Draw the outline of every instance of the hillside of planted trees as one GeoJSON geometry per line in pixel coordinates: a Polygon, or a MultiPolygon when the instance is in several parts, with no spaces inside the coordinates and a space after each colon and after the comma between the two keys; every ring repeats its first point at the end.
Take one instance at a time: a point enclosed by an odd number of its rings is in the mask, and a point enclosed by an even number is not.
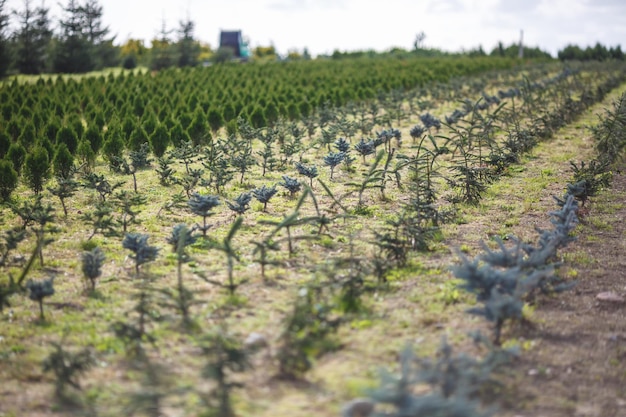
{"type": "Polygon", "coordinates": [[[531,402],[515,401],[514,389],[500,371],[508,369],[530,348],[530,311],[574,288],[577,264],[568,256],[581,216],[610,180],[626,145],[624,63],[525,63],[504,59],[427,59],[313,61],[236,65],[75,79],[49,78],[27,83],[12,82],[0,86],[0,368],[0,415],[60,415],[353,416],[488,416],[494,406],[505,414],[533,412],[531,402]]]}
{"type": "MultiPolygon", "coordinates": [[[[465,76],[490,69],[510,68],[515,61],[502,59],[385,60],[365,59],[342,62],[324,61],[269,63],[262,65],[221,65],[212,67],[182,70],[168,70],[153,74],[136,75],[132,74],[85,79],[81,82],[59,78],[38,81],[34,85],[13,83],[2,87],[2,113],[4,130],[15,140],[24,132],[23,126],[32,123],[36,133],[40,133],[54,143],[59,129],[64,126],[73,129],[76,139],[82,138],[85,130],[90,130],[88,137],[101,137],[100,146],[107,137],[121,136],[126,141],[134,133],[150,137],[158,125],[166,128],[170,139],[166,144],[178,145],[188,134],[195,144],[200,144],[226,124],[235,122],[238,117],[247,118],[255,128],[275,123],[279,117],[295,120],[313,114],[314,110],[324,105],[337,106],[376,98],[378,94],[395,89],[413,89],[433,82],[446,82],[453,77],[465,76]]],[[[92,147],[96,153],[99,149],[97,139],[93,139],[92,147]]],[[[143,143],[139,138],[133,148],[143,143]]],[[[33,142],[25,138],[25,144],[33,142]]]]}

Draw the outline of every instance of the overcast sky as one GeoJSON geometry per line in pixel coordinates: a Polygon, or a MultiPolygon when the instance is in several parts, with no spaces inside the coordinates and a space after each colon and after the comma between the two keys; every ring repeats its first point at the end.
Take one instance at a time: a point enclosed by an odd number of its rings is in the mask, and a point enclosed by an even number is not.
{"type": "MultiPolygon", "coordinates": [[[[346,51],[373,49],[379,51],[387,50],[393,47],[412,48],[416,34],[423,31],[426,35],[425,46],[452,51],[467,50],[481,45],[488,52],[500,41],[507,45],[518,41],[523,29],[525,44],[539,47],[555,55],[558,50],[571,43],[584,47],[600,42],[606,46],[626,45],[626,0],[342,0],[101,0],[105,23],[116,36],[116,43],[122,43],[129,38],[145,39],[147,47],[157,34],[164,19],[168,28],[176,29],[179,21],[189,16],[196,25],[196,37],[216,49],[220,30],[239,29],[249,39],[251,47],[274,45],[279,53],[284,54],[291,49],[301,51],[306,46],[312,55],[332,53],[335,49],[346,51]]],[[[57,0],[45,0],[55,20],[61,15],[57,0]]],[[[8,9],[22,9],[24,0],[7,0],[8,9]]],[[[39,5],[41,0],[31,0],[33,5],[39,5]]],[[[64,5],[69,0],[59,0],[64,5]]]]}

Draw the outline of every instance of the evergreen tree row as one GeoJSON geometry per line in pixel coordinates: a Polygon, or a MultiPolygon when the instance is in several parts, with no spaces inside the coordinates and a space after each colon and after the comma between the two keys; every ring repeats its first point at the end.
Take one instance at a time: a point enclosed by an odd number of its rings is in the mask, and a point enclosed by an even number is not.
{"type": "Polygon", "coordinates": [[[374,60],[359,62],[312,61],[224,66],[191,69],[183,71],[163,71],[154,76],[133,74],[85,78],[78,82],[72,79],[40,79],[35,83],[21,84],[15,81],[0,88],[0,158],[9,158],[19,173],[24,162],[23,156],[35,145],[43,147],[51,160],[59,144],[64,143],[72,155],[87,163],[102,151],[106,157],[118,155],[125,150],[136,150],[144,143],[150,143],[155,156],[161,156],[169,145],[176,146],[191,140],[195,145],[206,144],[223,127],[229,134],[237,129],[237,119],[242,118],[256,128],[274,125],[279,119],[298,120],[311,116],[318,108],[368,101],[384,91],[419,86],[432,81],[446,81],[452,77],[490,69],[510,67],[514,61],[454,59],[425,62],[415,59],[401,62],[374,60]]]}
{"type": "Polygon", "coordinates": [[[589,46],[584,49],[576,45],[568,45],[563,49],[558,52],[558,58],[563,61],[573,60],[584,61],[597,61],[618,60],[623,61],[625,57],[620,45],[608,48],[600,43],[596,43],[593,47],[589,46]]]}

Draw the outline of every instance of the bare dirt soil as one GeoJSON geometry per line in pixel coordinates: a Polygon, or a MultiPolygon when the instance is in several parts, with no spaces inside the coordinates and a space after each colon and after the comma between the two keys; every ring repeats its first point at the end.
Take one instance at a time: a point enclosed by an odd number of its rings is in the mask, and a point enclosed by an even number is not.
{"type": "Polygon", "coordinates": [[[522,353],[516,367],[517,377],[508,400],[506,416],[525,417],[626,417],[626,301],[626,193],[626,173],[617,171],[610,189],[587,203],[581,210],[581,224],[577,231],[578,240],[565,250],[566,262],[576,270],[577,284],[573,290],[540,301],[532,317],[533,326],[519,331],[519,338],[530,343],[530,348],[522,353]]]}

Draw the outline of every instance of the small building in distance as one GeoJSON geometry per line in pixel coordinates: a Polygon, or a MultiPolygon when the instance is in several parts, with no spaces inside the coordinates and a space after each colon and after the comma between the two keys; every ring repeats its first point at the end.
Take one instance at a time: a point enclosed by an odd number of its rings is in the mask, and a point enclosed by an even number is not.
{"type": "Polygon", "coordinates": [[[250,51],[247,42],[244,41],[241,31],[226,31],[222,30],[220,34],[220,41],[219,48],[229,48],[233,50],[234,56],[237,59],[244,60],[248,60],[250,57],[250,51]]]}

